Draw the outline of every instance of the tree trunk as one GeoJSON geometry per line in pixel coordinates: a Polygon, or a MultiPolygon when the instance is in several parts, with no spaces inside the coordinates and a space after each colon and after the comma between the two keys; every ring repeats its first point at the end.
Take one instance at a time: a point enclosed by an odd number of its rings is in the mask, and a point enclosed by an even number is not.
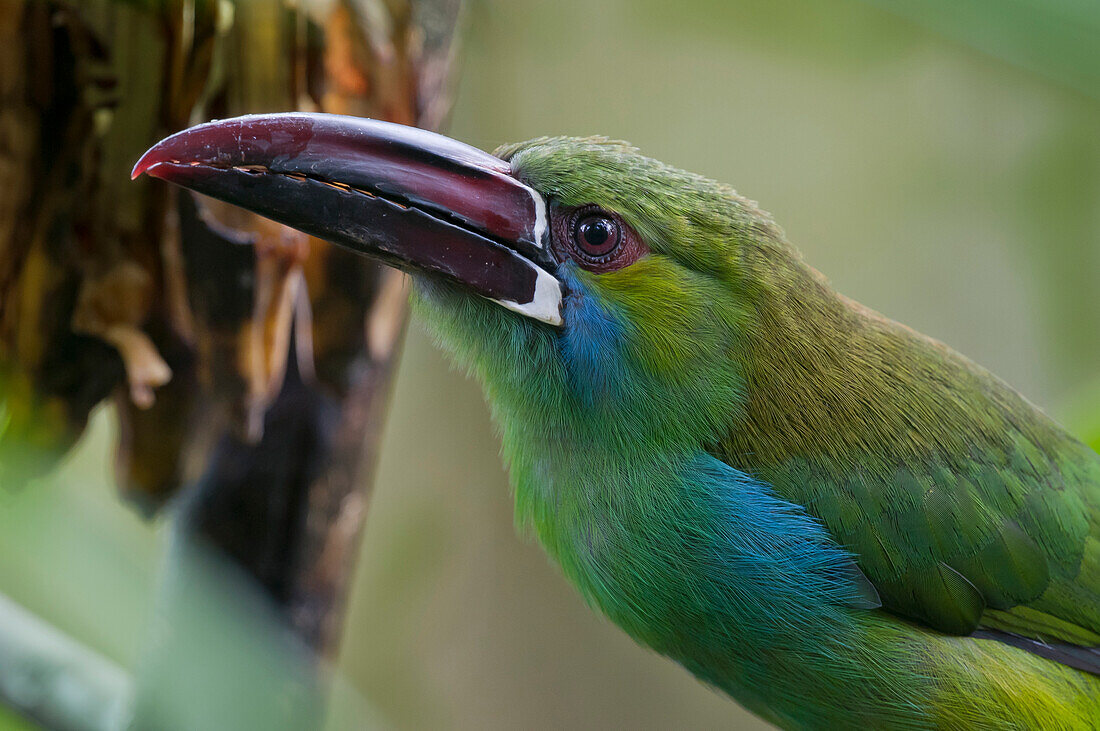
{"type": "Polygon", "coordinates": [[[321,657],[333,657],[340,636],[344,599],[367,505],[369,484],[406,313],[406,281],[395,272],[243,211],[145,179],[130,182],[129,167],[157,139],[201,120],[255,112],[306,110],[353,114],[436,128],[447,114],[459,0],[7,0],[0,9],[0,177],[7,192],[0,198],[0,390],[6,422],[0,429],[0,482],[15,485],[46,469],[77,440],[94,405],[112,396],[121,423],[116,472],[124,495],[150,514],[178,495],[180,532],[186,542],[229,558],[256,585],[297,639],[321,657]]]}

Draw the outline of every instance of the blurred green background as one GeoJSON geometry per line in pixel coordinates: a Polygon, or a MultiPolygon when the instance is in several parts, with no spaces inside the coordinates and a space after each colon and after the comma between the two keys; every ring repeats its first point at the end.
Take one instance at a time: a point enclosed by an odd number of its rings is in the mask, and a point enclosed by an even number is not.
{"type": "MultiPolygon", "coordinates": [[[[629,140],[656,158],[728,182],[772,212],[810,262],[847,295],[952,345],[995,372],[1095,444],[1100,440],[1100,122],[1100,52],[1094,49],[1100,14],[1083,2],[890,2],[763,0],[720,2],[473,0],[469,5],[462,77],[449,133],[482,148],[543,134],[601,134],[629,140]]],[[[399,728],[764,728],[756,720],[673,665],[641,649],[587,609],[536,547],[514,535],[507,482],[480,389],[448,364],[414,320],[396,386],[340,663],[340,715],[363,727],[361,705],[372,707],[371,722],[399,728]]],[[[0,492],[0,591],[126,667],[134,667],[148,633],[166,539],[164,525],[148,525],[115,499],[110,474],[111,416],[104,411],[65,466],[29,490],[0,492]]]]}

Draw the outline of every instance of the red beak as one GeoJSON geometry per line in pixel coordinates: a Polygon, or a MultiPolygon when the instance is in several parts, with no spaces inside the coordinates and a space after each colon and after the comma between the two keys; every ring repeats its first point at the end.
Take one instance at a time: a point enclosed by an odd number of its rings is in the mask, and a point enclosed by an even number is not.
{"type": "Polygon", "coordinates": [[[405,270],[448,278],[527,316],[555,325],[560,324],[561,286],[547,270],[556,266],[550,253],[546,203],[538,192],[512,177],[508,163],[475,148],[437,134],[400,125],[345,116],[314,114],[250,115],[199,125],[164,139],[145,153],[133,170],[133,178],[145,173],[242,207],[292,227],[405,270]]]}

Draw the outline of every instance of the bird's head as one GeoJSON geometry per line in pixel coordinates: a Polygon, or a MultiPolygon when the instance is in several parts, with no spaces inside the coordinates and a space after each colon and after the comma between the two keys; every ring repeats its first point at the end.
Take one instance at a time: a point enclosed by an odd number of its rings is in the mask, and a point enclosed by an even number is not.
{"type": "Polygon", "coordinates": [[[627,144],[596,138],[543,138],[505,147],[491,155],[439,135],[387,123],[327,115],[289,114],[251,116],[199,125],[154,146],[135,167],[135,177],[143,172],[243,207],[415,274],[418,309],[458,361],[479,376],[505,429],[531,439],[572,442],[567,450],[593,443],[628,445],[632,449],[693,449],[707,444],[731,425],[743,390],[751,333],[761,326],[754,302],[792,255],[768,216],[727,187],[649,159],[627,144]]]}

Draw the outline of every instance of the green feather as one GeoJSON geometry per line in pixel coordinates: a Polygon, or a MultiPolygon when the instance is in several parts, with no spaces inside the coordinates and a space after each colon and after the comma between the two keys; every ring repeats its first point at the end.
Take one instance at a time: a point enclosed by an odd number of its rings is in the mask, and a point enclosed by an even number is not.
{"type": "Polygon", "coordinates": [[[517,176],[558,207],[594,204],[616,213],[640,236],[650,253],[625,268],[597,275],[565,261],[555,273],[566,289],[562,331],[523,318],[444,282],[420,280],[416,305],[457,361],[481,380],[502,435],[520,525],[531,530],[587,600],[634,636],[780,726],[792,728],[1090,728],[1100,719],[1100,677],[1070,666],[1100,660],[1100,525],[1100,459],[994,376],[952,350],[835,293],[801,258],[768,215],[729,188],[644,157],[627,145],[600,139],[544,138],[498,150],[517,176]]]}

